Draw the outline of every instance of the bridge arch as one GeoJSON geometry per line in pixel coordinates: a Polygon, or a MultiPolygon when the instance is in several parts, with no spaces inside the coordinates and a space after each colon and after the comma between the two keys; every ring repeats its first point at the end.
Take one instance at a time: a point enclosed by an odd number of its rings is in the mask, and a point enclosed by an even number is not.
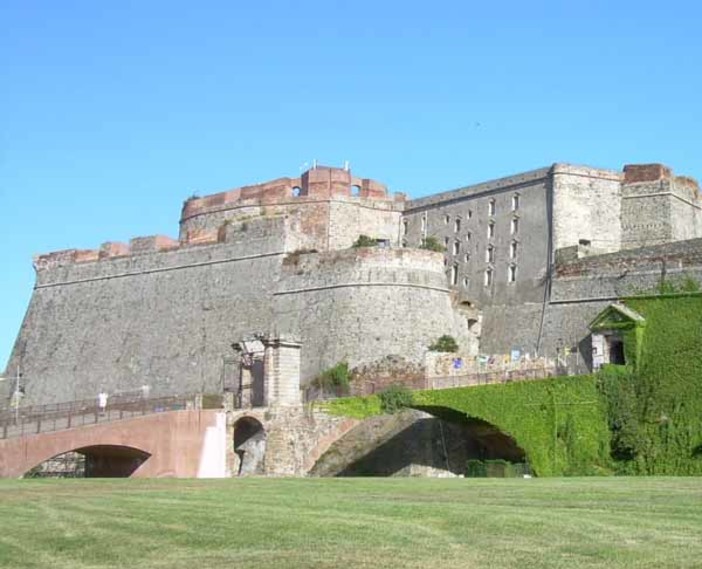
{"type": "Polygon", "coordinates": [[[70,451],[84,450],[97,458],[112,456],[113,464],[119,454],[124,464],[144,458],[139,466],[131,471],[130,476],[142,478],[224,476],[226,468],[225,450],[226,424],[224,415],[218,410],[179,410],[157,413],[128,419],[4,439],[0,440],[0,477],[17,478],[47,460],[70,451]],[[207,444],[211,439],[215,440],[214,449],[207,444]],[[221,435],[222,445],[218,446],[216,442],[221,435]]]}
{"type": "Polygon", "coordinates": [[[50,457],[31,467],[24,473],[24,477],[78,477],[123,478],[130,477],[152,454],[138,448],[125,445],[97,444],[68,450],[50,457]]]}
{"type": "Polygon", "coordinates": [[[392,415],[379,415],[365,419],[340,435],[319,458],[309,471],[311,476],[374,476],[413,475],[446,476],[466,474],[469,460],[483,461],[502,460],[508,463],[529,464],[527,454],[517,440],[498,426],[480,418],[471,416],[451,408],[439,406],[423,406],[392,415]]]}

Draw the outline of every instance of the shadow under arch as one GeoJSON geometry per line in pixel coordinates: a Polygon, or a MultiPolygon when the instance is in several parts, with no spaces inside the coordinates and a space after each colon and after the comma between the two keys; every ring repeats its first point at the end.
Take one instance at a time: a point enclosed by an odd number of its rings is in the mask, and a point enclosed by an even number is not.
{"type": "Polygon", "coordinates": [[[500,459],[515,463],[529,462],[525,451],[512,436],[502,430],[497,426],[480,418],[474,417],[448,407],[438,406],[413,406],[413,408],[430,414],[442,420],[464,425],[468,436],[469,452],[469,458],[484,460],[491,460],[500,459]]]}
{"type": "Polygon", "coordinates": [[[382,415],[368,418],[341,437],[320,457],[308,474],[315,476],[456,476],[467,474],[468,460],[503,460],[510,463],[527,463],[527,455],[516,440],[493,424],[447,407],[421,406],[392,415],[382,415]]]}
{"type": "Polygon", "coordinates": [[[144,462],[150,458],[151,454],[135,447],[116,445],[90,445],[66,451],[43,461],[29,470],[24,474],[24,478],[84,478],[128,478],[141,467],[144,462]]]}
{"type": "Polygon", "coordinates": [[[267,435],[261,422],[254,417],[244,416],[237,420],[234,425],[233,434],[233,447],[235,452],[239,459],[238,476],[242,476],[264,474],[267,435]]]}

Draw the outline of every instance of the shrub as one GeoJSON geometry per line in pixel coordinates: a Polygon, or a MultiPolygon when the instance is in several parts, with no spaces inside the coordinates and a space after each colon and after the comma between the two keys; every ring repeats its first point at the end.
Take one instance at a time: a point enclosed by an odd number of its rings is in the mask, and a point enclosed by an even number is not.
{"type": "Polygon", "coordinates": [[[413,393],[408,387],[402,384],[393,384],[383,391],[379,393],[380,405],[383,412],[392,414],[412,405],[413,401],[413,393]]]}
{"type": "Polygon", "coordinates": [[[369,247],[373,247],[377,246],[377,240],[366,235],[361,234],[353,244],[352,247],[354,248],[369,247]]]}
{"type": "Polygon", "coordinates": [[[338,395],[347,395],[350,390],[349,382],[350,376],[348,364],[346,361],[338,363],[334,366],[324,371],[316,377],[313,383],[316,387],[320,388],[326,391],[333,391],[338,395]]]}
{"type": "Polygon", "coordinates": [[[456,341],[452,336],[448,335],[443,335],[434,342],[434,343],[429,346],[429,351],[444,352],[457,352],[459,347],[456,341]]]}
{"type": "Polygon", "coordinates": [[[423,238],[419,247],[419,248],[436,252],[445,252],[446,248],[433,236],[430,236],[423,238]]]}

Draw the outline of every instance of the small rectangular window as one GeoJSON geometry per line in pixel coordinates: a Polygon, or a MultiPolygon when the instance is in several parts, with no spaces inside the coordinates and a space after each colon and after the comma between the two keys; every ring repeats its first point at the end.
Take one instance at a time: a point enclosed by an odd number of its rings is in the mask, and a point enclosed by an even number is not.
{"type": "Polygon", "coordinates": [[[487,229],[487,235],[488,239],[490,239],[494,238],[495,234],[495,224],[491,222],[491,223],[488,224],[487,229]]]}
{"type": "Polygon", "coordinates": [[[457,218],[454,222],[454,232],[459,232],[461,227],[461,219],[457,218]]]}
{"type": "Polygon", "coordinates": [[[513,240],[510,246],[510,258],[512,259],[516,259],[517,257],[518,246],[518,242],[513,240]]]}
{"type": "Polygon", "coordinates": [[[489,263],[494,263],[495,257],[495,249],[491,244],[486,250],[486,262],[489,263]]]}
{"type": "Polygon", "coordinates": [[[406,235],[408,231],[408,220],[403,220],[403,235],[406,235]]]}
{"type": "Polygon", "coordinates": [[[485,272],[484,279],[484,283],[486,287],[492,285],[493,279],[493,270],[488,268],[485,272]]]}
{"type": "Polygon", "coordinates": [[[513,218],[511,222],[511,232],[513,235],[518,233],[519,225],[519,219],[517,218],[513,218]]]}
{"type": "Polygon", "coordinates": [[[458,283],[458,266],[459,265],[455,264],[451,266],[451,284],[455,287],[458,283]]]}
{"type": "Polygon", "coordinates": [[[453,253],[454,255],[458,255],[460,252],[460,241],[456,240],[453,245],[453,253]]]}
{"type": "Polygon", "coordinates": [[[494,199],[491,199],[488,204],[488,215],[490,216],[494,216],[496,212],[496,203],[494,199]]]}
{"type": "Polygon", "coordinates": [[[421,231],[424,232],[425,232],[426,228],[426,216],[422,216],[421,221],[421,231]]]}
{"type": "Polygon", "coordinates": [[[512,210],[516,212],[519,208],[520,197],[519,194],[515,194],[512,198],[512,210]]]}
{"type": "Polygon", "coordinates": [[[508,282],[512,283],[516,281],[517,272],[517,268],[516,265],[510,265],[508,271],[508,282]]]}

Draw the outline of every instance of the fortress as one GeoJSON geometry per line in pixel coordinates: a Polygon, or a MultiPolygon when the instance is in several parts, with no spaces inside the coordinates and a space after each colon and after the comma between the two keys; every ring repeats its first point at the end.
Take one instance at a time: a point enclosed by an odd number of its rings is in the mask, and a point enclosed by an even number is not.
{"type": "MultiPolygon", "coordinates": [[[[593,352],[588,325],[611,302],[683,276],[702,280],[702,201],[697,183],[658,164],[625,166],[620,172],[559,164],[410,201],[402,194],[391,195],[380,182],[354,177],[349,170],[318,166],[295,178],[285,178],[185,201],[178,239],[156,236],[134,238],[128,244],[108,242],[95,250],[65,250],[35,257],[36,286],[7,367],[8,377],[20,366],[25,403],[38,404],[93,398],[98,392],[123,393],[148,388],[153,395],[233,392],[258,382],[257,357],[243,362],[250,373],[241,375],[242,347],[264,338],[288,354],[303,389],[324,370],[344,360],[359,374],[422,378],[455,372],[439,370],[428,347],[444,334],[456,338],[463,372],[469,372],[482,355],[548,361],[561,373],[581,373],[593,368],[593,352]],[[421,248],[430,236],[446,247],[443,253],[421,248]],[[376,247],[352,247],[362,234],[375,240],[376,247]]],[[[298,394],[258,389],[259,404],[294,402],[298,394]]],[[[5,384],[2,401],[8,406],[13,388],[5,384]]]]}

